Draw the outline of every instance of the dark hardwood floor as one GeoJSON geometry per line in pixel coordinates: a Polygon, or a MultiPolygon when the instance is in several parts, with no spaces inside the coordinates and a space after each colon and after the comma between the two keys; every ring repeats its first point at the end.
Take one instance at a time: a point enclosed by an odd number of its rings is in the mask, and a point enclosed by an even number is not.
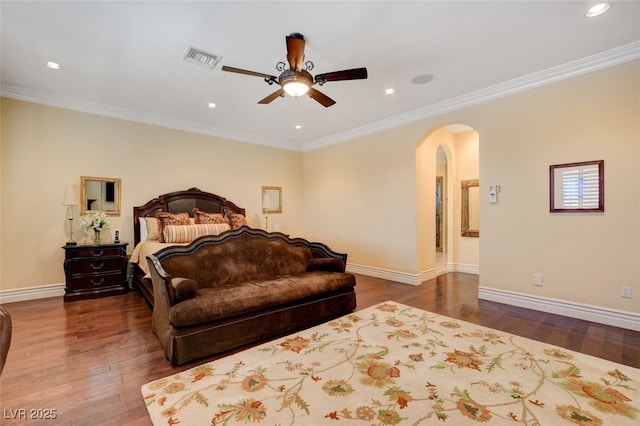
{"type": "MultiPolygon", "coordinates": [[[[92,300],[63,303],[62,297],[7,304],[3,306],[10,312],[13,322],[13,337],[7,363],[0,379],[0,425],[150,425],[140,390],[141,385],[155,379],[179,372],[216,357],[203,360],[176,368],[170,366],[164,358],[160,344],[151,331],[151,311],[138,292],[131,292],[125,295],[92,300]],[[51,413],[55,410],[55,420],[33,420],[30,415],[51,413]],[[26,419],[19,419],[21,410],[25,410],[26,419]]],[[[638,368],[640,364],[640,332],[632,331],[486,301],[477,301],[478,283],[476,275],[450,273],[416,287],[359,275],[357,281],[358,309],[390,300],[581,352],[638,368]]]]}

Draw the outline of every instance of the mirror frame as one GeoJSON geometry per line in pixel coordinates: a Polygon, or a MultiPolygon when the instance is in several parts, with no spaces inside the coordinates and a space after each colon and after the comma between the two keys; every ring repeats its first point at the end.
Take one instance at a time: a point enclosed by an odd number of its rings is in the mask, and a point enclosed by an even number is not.
{"type": "Polygon", "coordinates": [[[103,213],[109,216],[120,216],[121,212],[121,205],[120,201],[121,197],[121,178],[111,178],[87,176],[81,176],[80,195],[80,214],[82,215],[94,213],[103,213]],[[89,181],[109,182],[114,183],[114,205],[115,203],[114,211],[87,210],[86,187],[86,182],[89,181]]]}
{"type": "MultiPolygon", "coordinates": [[[[271,206],[266,211],[267,214],[278,213],[282,213],[282,187],[274,186],[262,186],[262,196],[261,200],[264,200],[265,195],[269,195],[270,204],[271,206]]],[[[263,211],[264,214],[264,208],[263,211]]]]}
{"type": "Polygon", "coordinates": [[[461,181],[461,236],[468,237],[479,237],[479,230],[469,229],[469,187],[479,187],[479,182],[478,178],[473,180],[465,180],[461,181]]]}

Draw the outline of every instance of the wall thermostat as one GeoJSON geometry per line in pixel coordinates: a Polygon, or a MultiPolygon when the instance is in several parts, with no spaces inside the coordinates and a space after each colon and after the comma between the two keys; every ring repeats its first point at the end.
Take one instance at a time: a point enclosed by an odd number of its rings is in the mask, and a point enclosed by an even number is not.
{"type": "Polygon", "coordinates": [[[489,202],[492,203],[497,203],[497,193],[500,192],[500,185],[491,185],[489,189],[489,202]]]}

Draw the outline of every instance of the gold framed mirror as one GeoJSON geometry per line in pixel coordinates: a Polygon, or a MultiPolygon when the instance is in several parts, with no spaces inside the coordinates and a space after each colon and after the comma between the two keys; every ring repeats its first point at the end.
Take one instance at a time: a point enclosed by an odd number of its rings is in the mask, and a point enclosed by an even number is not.
{"type": "Polygon", "coordinates": [[[80,215],[101,212],[109,216],[120,216],[121,212],[120,202],[121,194],[121,179],[117,178],[94,177],[88,176],[81,176],[80,199],[80,215]]]}
{"type": "Polygon", "coordinates": [[[479,237],[479,205],[480,201],[479,186],[479,182],[478,178],[473,180],[465,180],[461,181],[461,235],[465,237],[479,237]]]}
{"type": "Polygon", "coordinates": [[[262,204],[263,213],[271,214],[274,213],[282,213],[282,188],[275,186],[262,186],[262,204]]]}

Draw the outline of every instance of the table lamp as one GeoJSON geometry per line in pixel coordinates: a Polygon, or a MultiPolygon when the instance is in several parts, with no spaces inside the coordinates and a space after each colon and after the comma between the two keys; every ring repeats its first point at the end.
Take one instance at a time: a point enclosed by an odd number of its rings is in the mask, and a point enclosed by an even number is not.
{"type": "Polygon", "coordinates": [[[69,222],[69,239],[66,244],[68,246],[75,246],[76,243],[73,239],[73,230],[72,226],[73,218],[73,207],[79,204],[76,186],[72,184],[68,184],[65,189],[63,197],[63,205],[67,206],[67,214],[69,222]]]}

